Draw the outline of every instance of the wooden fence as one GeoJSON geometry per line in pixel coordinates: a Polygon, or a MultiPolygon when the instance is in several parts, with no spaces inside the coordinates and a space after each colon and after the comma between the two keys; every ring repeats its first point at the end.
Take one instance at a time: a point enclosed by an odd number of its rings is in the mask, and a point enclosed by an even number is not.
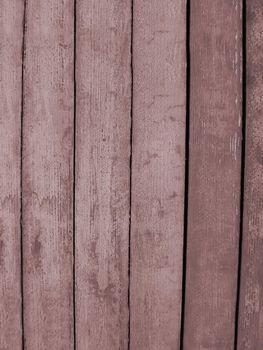
{"type": "Polygon", "coordinates": [[[0,7],[0,346],[1,350],[258,350],[263,349],[263,26],[263,0],[151,0],[0,0],[0,7]]]}

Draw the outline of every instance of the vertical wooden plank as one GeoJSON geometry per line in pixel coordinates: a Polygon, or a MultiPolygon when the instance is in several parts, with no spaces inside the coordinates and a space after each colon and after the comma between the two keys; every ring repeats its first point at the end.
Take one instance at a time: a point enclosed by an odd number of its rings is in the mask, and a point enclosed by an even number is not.
{"type": "Polygon", "coordinates": [[[0,54],[0,88],[1,92],[0,103],[0,222],[0,349],[12,349],[16,350],[21,349],[22,334],[21,333],[21,290],[20,285],[21,277],[20,273],[21,269],[20,238],[20,142],[21,94],[22,84],[21,80],[22,58],[23,14],[23,0],[2,0],[0,6],[0,31],[1,35],[0,54]]]}
{"type": "Polygon", "coordinates": [[[73,348],[72,264],[72,200],[73,120],[74,116],[73,109],[74,104],[73,65],[74,17],[73,0],[27,0],[26,17],[26,50],[24,79],[25,77],[23,135],[23,224],[24,246],[24,308],[25,346],[28,350],[45,349],[64,350],[73,348]]]}
{"type": "Polygon", "coordinates": [[[262,253],[263,243],[263,205],[262,201],[263,195],[263,125],[262,121],[263,105],[263,86],[262,73],[263,51],[263,4],[262,0],[248,0],[247,5],[247,106],[246,139],[245,178],[244,216],[243,217],[243,247],[241,277],[241,284],[238,339],[238,350],[254,350],[263,348],[263,308],[262,304],[263,282],[263,257],[262,253]]]}
{"type": "Polygon", "coordinates": [[[184,219],[184,188],[186,91],[186,22],[186,4],[184,0],[162,0],[146,1],[134,0],[133,21],[133,146],[132,159],[132,206],[131,229],[131,292],[130,296],[131,318],[131,350],[154,350],[179,349],[181,314],[183,233],[184,219]]]}
{"type": "Polygon", "coordinates": [[[242,76],[241,72],[242,56],[242,0],[214,0],[191,1],[190,42],[191,57],[190,112],[189,198],[187,259],[184,350],[201,349],[233,349],[234,339],[239,230],[240,176],[241,149],[242,99],[242,76]]]}
{"type": "Polygon", "coordinates": [[[91,349],[127,349],[128,329],[128,244],[129,222],[129,195],[130,118],[130,92],[131,88],[130,55],[131,1],[107,0],[78,0],[77,5],[76,80],[77,84],[76,97],[76,252],[76,342],[78,350],[91,349]]]}

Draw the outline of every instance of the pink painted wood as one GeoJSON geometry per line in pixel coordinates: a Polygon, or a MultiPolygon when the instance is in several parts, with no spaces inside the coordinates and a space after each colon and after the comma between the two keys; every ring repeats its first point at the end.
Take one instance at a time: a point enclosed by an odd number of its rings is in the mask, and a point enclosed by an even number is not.
{"type": "MultiPolygon", "coordinates": [[[[186,0],[1,0],[0,6],[0,350],[87,350],[127,350],[179,350],[181,325],[184,217],[186,105],[186,0]],[[25,34],[25,58],[22,62],[23,34],[25,34]],[[22,23],[26,4],[26,27],[22,23]]],[[[183,349],[233,350],[234,346],[240,218],[241,150],[242,124],[242,0],[190,0],[190,119],[187,252],[183,349]]],[[[262,272],[262,198],[263,194],[262,157],[262,59],[263,21],[262,0],[248,0],[247,5],[247,101],[244,218],[237,350],[259,350],[263,349],[262,272]]]]}
{"type": "Polygon", "coordinates": [[[134,0],[133,5],[133,124],[132,181],[131,253],[131,287],[130,300],[131,322],[130,344],[132,350],[158,350],[179,349],[181,317],[182,273],[184,198],[186,87],[186,2],[182,0],[162,0],[146,1],[134,0]]]}
{"type": "Polygon", "coordinates": [[[3,0],[0,4],[0,31],[1,35],[0,56],[0,88],[1,92],[0,103],[0,222],[0,349],[4,349],[20,350],[22,343],[21,320],[21,286],[20,223],[20,141],[21,95],[22,83],[21,78],[22,74],[22,47],[23,25],[23,1],[9,0],[3,0]]]}
{"type": "Polygon", "coordinates": [[[263,205],[262,201],[263,195],[263,174],[262,170],[263,162],[263,125],[262,121],[263,105],[263,84],[262,77],[263,43],[263,17],[262,6],[263,4],[261,0],[249,0],[247,4],[247,87],[246,148],[245,171],[245,188],[243,226],[243,247],[241,281],[241,290],[239,310],[238,350],[251,350],[263,348],[263,308],[262,304],[263,282],[263,257],[262,253],[263,243],[263,205]]]}
{"type": "Polygon", "coordinates": [[[240,203],[241,138],[242,102],[242,45],[241,41],[242,29],[242,1],[214,0],[198,0],[191,2],[191,30],[190,35],[191,65],[190,104],[190,139],[189,172],[189,204],[186,285],[185,320],[184,350],[202,349],[219,350],[233,350],[234,339],[239,237],[240,203]]]}
{"type": "Polygon", "coordinates": [[[72,261],[72,223],[73,205],[72,201],[73,187],[73,108],[74,104],[73,67],[74,52],[73,47],[74,31],[73,0],[60,1],[56,0],[27,0],[26,17],[26,39],[24,109],[23,132],[23,219],[24,251],[24,307],[25,349],[30,350],[47,349],[62,350],[73,349],[73,317],[72,292],[73,288],[72,261]]]}
{"type": "Polygon", "coordinates": [[[77,4],[76,59],[76,106],[77,110],[76,121],[76,286],[76,339],[77,349],[99,349],[104,350],[127,349],[128,335],[128,251],[130,186],[129,182],[131,86],[130,51],[131,29],[131,0],[106,0],[79,0],[77,4]]]}

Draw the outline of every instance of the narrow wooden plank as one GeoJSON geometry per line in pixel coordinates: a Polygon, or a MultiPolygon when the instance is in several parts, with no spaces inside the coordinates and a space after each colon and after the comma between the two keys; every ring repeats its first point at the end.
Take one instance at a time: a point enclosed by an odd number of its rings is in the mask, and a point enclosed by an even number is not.
{"type": "Polygon", "coordinates": [[[190,42],[191,58],[190,111],[189,198],[188,230],[185,317],[184,350],[207,349],[213,350],[233,349],[234,339],[237,274],[239,233],[239,222],[241,146],[242,102],[242,39],[242,0],[214,0],[191,1],[190,42]]]}
{"type": "Polygon", "coordinates": [[[73,68],[74,17],[73,0],[27,0],[26,19],[26,40],[24,114],[23,129],[23,219],[24,251],[24,312],[25,342],[27,350],[47,349],[62,350],[73,349],[72,260],[72,175],[74,115],[73,111],[74,101],[73,68]]]}
{"type": "Polygon", "coordinates": [[[186,2],[182,0],[162,0],[146,1],[134,0],[133,25],[133,125],[132,181],[131,253],[131,292],[130,296],[131,318],[131,350],[152,350],[179,349],[181,314],[183,233],[184,213],[184,189],[186,92],[186,2]]]}
{"type": "Polygon", "coordinates": [[[262,304],[263,282],[262,265],[263,267],[263,257],[262,253],[263,245],[263,205],[262,201],[263,195],[263,127],[262,119],[263,107],[263,86],[262,73],[263,51],[263,4],[262,0],[248,0],[247,5],[247,96],[246,148],[245,171],[245,190],[244,205],[243,228],[243,245],[241,279],[241,284],[238,339],[238,350],[254,350],[263,348],[263,308],[262,304]]]}
{"type": "Polygon", "coordinates": [[[77,349],[113,349],[127,349],[128,331],[128,244],[129,222],[129,193],[130,119],[131,71],[130,67],[131,1],[107,0],[78,0],[77,5],[76,80],[77,84],[76,99],[76,262],[76,339],[77,349]]]}
{"type": "Polygon", "coordinates": [[[22,48],[23,26],[23,1],[9,0],[2,0],[0,6],[0,31],[1,35],[0,54],[0,89],[1,93],[0,102],[0,217],[0,349],[12,349],[16,350],[21,349],[22,344],[21,323],[21,292],[20,283],[21,279],[20,218],[20,133],[22,74],[22,48]]]}

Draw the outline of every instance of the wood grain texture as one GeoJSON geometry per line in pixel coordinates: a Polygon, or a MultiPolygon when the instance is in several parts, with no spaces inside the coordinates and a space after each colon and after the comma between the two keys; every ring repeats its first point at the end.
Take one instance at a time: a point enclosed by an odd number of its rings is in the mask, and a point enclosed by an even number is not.
{"type": "Polygon", "coordinates": [[[234,338],[237,274],[239,234],[241,147],[242,103],[242,76],[241,72],[242,58],[242,11],[241,0],[225,1],[198,0],[191,2],[191,25],[190,40],[191,62],[190,105],[190,143],[189,166],[189,202],[185,315],[184,350],[196,349],[227,350],[233,349],[234,338]]]}
{"type": "Polygon", "coordinates": [[[129,183],[130,133],[131,75],[130,62],[131,18],[131,0],[107,0],[79,0],[77,4],[76,81],[77,85],[76,98],[76,239],[76,342],[78,350],[95,349],[127,349],[128,335],[128,252],[130,187],[129,183]]]}
{"type": "Polygon", "coordinates": [[[21,291],[20,284],[21,278],[20,274],[21,270],[20,225],[20,141],[21,95],[22,83],[21,79],[22,65],[23,8],[23,1],[9,0],[3,0],[0,4],[0,33],[1,37],[0,52],[0,88],[1,92],[0,105],[0,224],[0,349],[5,350],[9,349],[16,350],[21,349],[22,340],[21,327],[21,291]]]}
{"type": "Polygon", "coordinates": [[[184,197],[185,132],[186,66],[185,48],[186,44],[186,2],[179,0],[162,0],[146,1],[134,0],[133,5],[133,130],[132,175],[131,255],[131,290],[130,294],[131,326],[130,342],[132,350],[154,350],[179,349],[181,314],[182,271],[184,197]]]}
{"type": "Polygon", "coordinates": [[[243,245],[241,277],[241,285],[238,339],[238,350],[255,350],[263,348],[263,308],[262,304],[263,282],[263,257],[262,253],[263,245],[263,205],[262,201],[263,195],[263,125],[262,121],[263,105],[263,84],[262,73],[263,51],[263,4],[262,0],[248,0],[247,5],[247,88],[246,147],[245,172],[245,190],[244,205],[243,228],[243,245]]]}
{"type": "Polygon", "coordinates": [[[26,17],[25,57],[24,86],[23,153],[23,203],[24,267],[24,308],[25,350],[49,349],[60,350],[73,349],[72,260],[72,217],[73,169],[72,165],[73,157],[73,124],[74,116],[73,109],[74,103],[73,66],[74,19],[73,0],[27,0],[26,17]]]}

